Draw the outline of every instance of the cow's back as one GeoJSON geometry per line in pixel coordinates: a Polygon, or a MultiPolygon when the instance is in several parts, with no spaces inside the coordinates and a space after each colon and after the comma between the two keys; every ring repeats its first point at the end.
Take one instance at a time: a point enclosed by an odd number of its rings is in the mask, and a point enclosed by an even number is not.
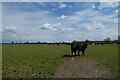
{"type": "Polygon", "coordinates": [[[83,50],[83,44],[77,44],[76,47],[77,50],[83,50]]]}
{"type": "Polygon", "coordinates": [[[87,47],[87,43],[80,43],[82,44],[77,44],[76,47],[77,50],[81,50],[81,51],[86,49],[87,47]]]}

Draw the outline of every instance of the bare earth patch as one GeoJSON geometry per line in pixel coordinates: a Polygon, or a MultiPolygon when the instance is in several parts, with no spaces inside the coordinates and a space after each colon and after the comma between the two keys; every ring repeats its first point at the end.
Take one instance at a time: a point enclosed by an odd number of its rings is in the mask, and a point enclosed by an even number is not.
{"type": "Polygon", "coordinates": [[[78,57],[75,57],[71,58],[73,57],[69,58],[65,58],[65,61],[63,65],[58,68],[54,74],[54,76],[52,77],[57,78],[114,78],[114,77],[111,73],[106,67],[102,65],[97,63],[97,62],[82,56],[78,57]]]}

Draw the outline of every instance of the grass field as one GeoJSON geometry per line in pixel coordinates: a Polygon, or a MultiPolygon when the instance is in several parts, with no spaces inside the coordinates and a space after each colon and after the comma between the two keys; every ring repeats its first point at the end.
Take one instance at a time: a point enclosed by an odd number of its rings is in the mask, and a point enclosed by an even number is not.
{"type": "Polygon", "coordinates": [[[0,79],[2,79],[2,45],[0,43],[0,79]]]}
{"type": "Polygon", "coordinates": [[[110,45],[101,45],[89,46],[89,48],[88,48],[86,53],[88,53],[88,56],[86,56],[96,60],[100,63],[104,64],[108,69],[112,71],[113,75],[118,76],[118,45],[108,44],[110,45]]]}
{"type": "MultiPolygon", "coordinates": [[[[66,54],[71,54],[70,47],[69,45],[57,45],[33,44],[4,44],[2,47],[2,51],[3,64],[2,62],[3,75],[2,73],[3,78],[8,77],[12,78],[16,77],[49,77],[53,75],[54,71],[58,66],[63,64],[64,62],[64,58],[62,56],[66,54]]],[[[86,49],[86,54],[88,55],[84,56],[95,60],[104,65],[110,70],[111,70],[114,75],[117,76],[118,67],[117,63],[118,59],[118,46],[115,44],[111,44],[113,45],[92,45],[88,46],[87,51],[86,49]]]]}

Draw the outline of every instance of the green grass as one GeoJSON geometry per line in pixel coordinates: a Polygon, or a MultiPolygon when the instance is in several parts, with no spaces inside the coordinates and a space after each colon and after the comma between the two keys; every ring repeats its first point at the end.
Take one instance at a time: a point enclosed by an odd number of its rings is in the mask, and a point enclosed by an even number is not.
{"type": "MultiPolygon", "coordinates": [[[[70,50],[70,46],[66,45],[53,45],[29,44],[6,44],[2,46],[2,51],[3,65],[2,63],[3,69],[3,77],[10,77],[10,78],[14,77],[18,78],[19,77],[47,77],[51,76],[56,68],[64,63],[64,58],[62,56],[66,54],[71,54],[70,50]]],[[[91,58],[98,61],[100,63],[105,65],[108,69],[112,71],[113,74],[117,76],[118,64],[117,66],[118,56],[117,58],[118,50],[118,46],[114,44],[115,45],[96,45],[88,46],[87,50],[86,51],[87,56],[85,57],[91,58]]]]}
{"type": "Polygon", "coordinates": [[[87,50],[86,51],[87,57],[89,57],[93,59],[98,61],[98,62],[103,64],[104,65],[110,70],[112,70],[110,71],[114,74],[112,75],[118,76],[118,45],[108,44],[110,45],[99,45],[89,46],[87,50]]]}
{"type": "Polygon", "coordinates": [[[66,53],[70,53],[69,47],[65,45],[60,46],[56,45],[48,45],[32,44],[15,44],[11,45],[3,45],[3,77],[26,77],[26,75],[29,75],[36,74],[36,76],[33,75],[32,77],[43,77],[45,75],[49,76],[50,75],[51,75],[56,67],[57,66],[64,62],[64,59],[61,57],[66,53]],[[14,71],[15,69],[15,73],[14,71]],[[40,74],[42,75],[39,75],[40,74]]]}
{"type": "Polygon", "coordinates": [[[2,45],[0,43],[0,79],[2,79],[2,45]]]}

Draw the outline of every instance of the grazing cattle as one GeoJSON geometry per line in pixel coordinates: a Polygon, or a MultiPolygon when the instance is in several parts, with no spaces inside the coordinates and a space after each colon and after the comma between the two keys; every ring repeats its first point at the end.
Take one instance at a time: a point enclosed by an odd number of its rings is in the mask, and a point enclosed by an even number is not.
{"type": "Polygon", "coordinates": [[[82,55],[86,56],[85,55],[85,51],[88,45],[88,41],[84,41],[86,42],[80,44],[76,43],[72,42],[74,43],[71,43],[71,48],[72,56],[74,52],[75,55],[75,57],[77,52],[79,57],[80,55],[80,51],[82,51],[82,55]]]}
{"type": "Polygon", "coordinates": [[[72,57],[74,52],[75,56],[76,54],[77,49],[76,48],[77,44],[71,43],[71,47],[72,57]]]}

